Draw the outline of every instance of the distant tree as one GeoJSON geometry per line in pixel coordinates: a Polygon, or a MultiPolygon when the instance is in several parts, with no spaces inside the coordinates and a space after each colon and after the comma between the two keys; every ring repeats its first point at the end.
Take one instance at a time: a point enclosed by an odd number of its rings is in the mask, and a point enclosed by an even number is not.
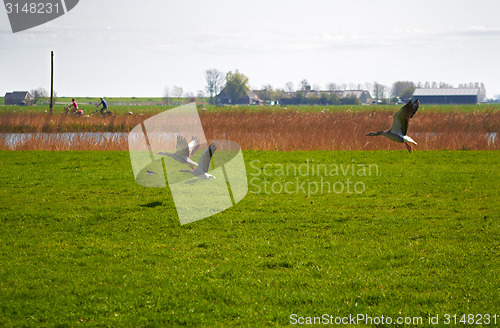
{"type": "Polygon", "coordinates": [[[205,72],[207,85],[206,90],[209,96],[211,105],[212,104],[214,104],[214,98],[222,89],[224,85],[224,75],[222,72],[215,69],[210,69],[205,72]]]}
{"type": "Polygon", "coordinates": [[[304,79],[299,83],[299,87],[301,91],[306,92],[306,93],[311,91],[311,86],[306,79],[304,79]]]}
{"type": "Polygon", "coordinates": [[[261,92],[260,91],[260,96],[262,100],[267,101],[272,100],[274,97],[274,91],[271,85],[264,85],[261,92]]]}
{"type": "Polygon", "coordinates": [[[415,85],[413,82],[407,81],[396,81],[398,82],[394,82],[391,91],[391,95],[394,97],[399,97],[404,99],[411,98],[415,89],[415,85]]]}
{"type": "Polygon", "coordinates": [[[332,93],[329,98],[329,104],[332,105],[336,105],[340,104],[340,99],[337,94],[333,93],[332,93]]]}
{"type": "Polygon", "coordinates": [[[198,98],[204,98],[205,96],[205,95],[203,90],[198,90],[196,96],[198,98]]]}
{"type": "Polygon", "coordinates": [[[480,83],[480,101],[483,101],[487,99],[486,90],[485,85],[482,83],[480,83]]]}
{"type": "Polygon", "coordinates": [[[49,96],[47,91],[44,88],[40,87],[37,89],[31,90],[30,92],[34,99],[33,102],[35,105],[39,100],[41,98],[45,98],[49,96]]]}
{"type": "Polygon", "coordinates": [[[331,92],[337,90],[338,90],[338,86],[335,83],[331,82],[329,83],[328,83],[326,87],[327,87],[327,91],[328,90],[331,92]]]}
{"type": "Polygon", "coordinates": [[[372,83],[368,82],[364,83],[365,90],[372,90],[372,83]]]}
{"type": "Polygon", "coordinates": [[[172,89],[173,96],[177,98],[181,98],[183,95],[183,91],[182,87],[177,86],[173,86],[173,91],[172,89]]]}
{"type": "Polygon", "coordinates": [[[361,103],[359,99],[355,96],[351,96],[349,95],[341,99],[340,100],[340,104],[345,105],[358,105],[361,103]]]}
{"type": "Polygon", "coordinates": [[[362,88],[361,84],[357,83],[349,83],[348,86],[350,90],[361,90],[362,88]]]}
{"type": "Polygon", "coordinates": [[[293,97],[295,105],[296,104],[304,104],[306,99],[305,92],[306,91],[298,90],[295,94],[294,99],[293,97]]]}
{"type": "Polygon", "coordinates": [[[166,86],[164,90],[164,102],[167,106],[169,104],[170,92],[170,90],[168,86],[166,86]]]}
{"type": "Polygon", "coordinates": [[[453,88],[453,85],[449,84],[450,83],[440,82],[439,84],[439,88],[453,88]]]}
{"type": "Polygon", "coordinates": [[[326,92],[321,92],[319,102],[322,105],[328,105],[330,101],[330,95],[326,92]]]}
{"type": "Polygon", "coordinates": [[[375,99],[379,100],[383,100],[385,95],[386,87],[383,85],[375,81],[373,84],[373,92],[375,99]]]}
{"type": "Polygon", "coordinates": [[[284,90],[285,92],[292,93],[294,90],[294,86],[293,82],[289,81],[287,82],[286,82],[284,90]]]}
{"type": "Polygon", "coordinates": [[[248,78],[237,70],[235,72],[229,71],[226,75],[226,79],[225,92],[231,101],[232,104],[236,104],[238,99],[249,89],[248,84],[248,78]]]}
{"type": "Polygon", "coordinates": [[[279,100],[284,97],[285,97],[284,91],[281,89],[275,89],[273,93],[272,101],[273,100],[279,100]]]}
{"type": "Polygon", "coordinates": [[[413,88],[409,88],[405,89],[400,93],[399,97],[403,99],[408,99],[413,97],[413,94],[415,90],[414,86],[413,88]]]}

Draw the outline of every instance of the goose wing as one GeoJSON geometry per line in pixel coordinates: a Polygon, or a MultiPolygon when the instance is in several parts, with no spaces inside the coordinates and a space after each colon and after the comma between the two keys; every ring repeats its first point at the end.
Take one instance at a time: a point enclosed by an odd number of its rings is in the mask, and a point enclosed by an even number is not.
{"type": "Polygon", "coordinates": [[[198,164],[197,171],[199,171],[202,173],[207,173],[208,171],[211,158],[216,150],[216,146],[212,143],[205,149],[201,156],[198,164]]]}
{"type": "Polygon", "coordinates": [[[412,104],[412,100],[411,100],[397,112],[393,115],[393,122],[392,126],[390,130],[393,133],[399,134],[403,136],[406,135],[409,121],[414,115],[417,111],[419,107],[419,100],[417,99],[412,104]]]}
{"type": "Polygon", "coordinates": [[[188,145],[189,151],[189,157],[192,157],[196,152],[199,148],[200,147],[200,143],[198,139],[195,137],[194,136],[188,145]]]}
{"type": "Polygon", "coordinates": [[[188,144],[184,137],[183,137],[179,135],[177,137],[176,154],[180,156],[185,157],[187,158],[189,155],[189,149],[188,144]]]}

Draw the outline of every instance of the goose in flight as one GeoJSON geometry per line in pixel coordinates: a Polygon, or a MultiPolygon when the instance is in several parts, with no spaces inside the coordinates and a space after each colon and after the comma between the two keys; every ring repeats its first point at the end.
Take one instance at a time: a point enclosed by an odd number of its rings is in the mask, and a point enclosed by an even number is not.
{"type": "Polygon", "coordinates": [[[397,112],[393,115],[393,123],[391,129],[386,131],[381,131],[373,133],[369,133],[365,136],[375,136],[382,135],[392,140],[400,143],[404,143],[409,152],[411,153],[412,149],[408,142],[412,143],[417,144],[413,139],[406,135],[409,121],[414,115],[417,111],[420,103],[417,98],[412,104],[412,100],[411,100],[397,112]]]}
{"type": "Polygon", "coordinates": [[[182,164],[188,164],[194,170],[194,166],[198,166],[198,164],[190,158],[195,154],[201,144],[197,138],[193,137],[189,145],[183,136],[178,135],[177,138],[176,152],[174,153],[162,152],[158,152],[158,155],[165,155],[170,157],[182,164]]]}
{"type": "Polygon", "coordinates": [[[190,173],[196,177],[196,178],[209,180],[210,178],[214,178],[216,177],[210,174],[206,172],[208,172],[208,171],[211,158],[216,150],[216,145],[212,143],[205,149],[200,158],[199,163],[199,164],[196,169],[188,170],[187,169],[179,170],[179,172],[185,172],[190,173]]]}

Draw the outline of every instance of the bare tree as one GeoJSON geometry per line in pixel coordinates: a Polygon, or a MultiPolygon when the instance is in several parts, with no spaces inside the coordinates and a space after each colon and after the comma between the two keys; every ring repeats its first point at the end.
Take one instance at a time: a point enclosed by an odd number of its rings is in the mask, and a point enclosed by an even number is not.
{"type": "Polygon", "coordinates": [[[387,88],[383,85],[375,81],[373,84],[373,91],[374,95],[377,100],[383,100],[386,89],[387,88]]]}
{"type": "Polygon", "coordinates": [[[306,79],[302,79],[304,80],[300,81],[299,86],[301,91],[306,92],[312,91],[311,90],[311,86],[306,79]]]}
{"type": "Polygon", "coordinates": [[[483,101],[487,99],[486,96],[486,89],[484,84],[482,83],[480,83],[480,97],[481,97],[480,101],[483,101]]]}
{"type": "Polygon", "coordinates": [[[172,91],[174,96],[178,98],[181,98],[183,94],[183,90],[182,87],[176,86],[174,86],[172,91]]]}
{"type": "Polygon", "coordinates": [[[210,99],[210,103],[214,104],[214,97],[220,92],[224,85],[225,79],[224,74],[221,72],[215,69],[210,69],[205,72],[207,85],[206,90],[209,95],[210,99]]]}
{"type": "Polygon", "coordinates": [[[202,90],[198,90],[196,96],[196,98],[204,98],[205,96],[204,91],[202,90]]]}
{"type": "Polygon", "coordinates": [[[331,92],[337,90],[338,90],[338,86],[335,83],[331,82],[329,83],[328,83],[326,87],[327,87],[327,91],[328,90],[331,92]]]}
{"type": "Polygon", "coordinates": [[[439,88],[453,88],[453,85],[449,84],[450,83],[440,82],[439,84],[439,88]]]}
{"type": "Polygon", "coordinates": [[[365,90],[372,90],[372,83],[368,82],[365,82],[364,84],[365,90]]]}
{"type": "Polygon", "coordinates": [[[48,97],[48,93],[44,88],[40,87],[38,89],[32,90],[30,92],[33,97],[34,98],[33,103],[36,104],[40,98],[44,98],[48,97]]]}
{"type": "Polygon", "coordinates": [[[168,86],[166,86],[164,90],[164,101],[167,106],[169,104],[170,90],[168,86]]]}
{"type": "Polygon", "coordinates": [[[294,91],[294,86],[293,82],[289,81],[287,82],[286,82],[284,90],[286,90],[284,91],[290,93],[294,91]]]}

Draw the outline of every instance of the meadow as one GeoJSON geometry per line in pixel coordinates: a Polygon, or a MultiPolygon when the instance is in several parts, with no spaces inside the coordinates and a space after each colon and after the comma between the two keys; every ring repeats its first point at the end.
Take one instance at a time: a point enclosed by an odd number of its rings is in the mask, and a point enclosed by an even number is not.
{"type": "MultiPolygon", "coordinates": [[[[354,111],[358,112],[385,111],[395,111],[403,105],[398,104],[376,105],[366,106],[368,105],[279,105],[275,106],[261,105],[227,105],[223,106],[209,105],[205,98],[196,102],[198,109],[208,112],[269,112],[289,111],[294,112],[319,112],[323,111],[338,112],[354,111]]],[[[180,98],[171,100],[167,106],[161,98],[106,98],[110,109],[116,114],[120,115],[129,112],[152,115],[190,102],[180,98]]],[[[500,104],[496,103],[489,104],[455,105],[422,105],[420,111],[424,108],[428,111],[445,113],[456,112],[492,112],[500,110],[500,104]]],[[[4,105],[0,101],[0,114],[13,112],[22,113],[44,113],[49,111],[49,106],[47,100],[38,105],[28,106],[22,106],[4,105]]],[[[99,98],[88,98],[77,99],[79,108],[83,110],[86,115],[95,111],[96,105],[100,102],[99,98]]],[[[53,109],[53,113],[62,113],[65,106],[71,104],[71,97],[59,98],[53,109]]]]}
{"type": "MultiPolygon", "coordinates": [[[[353,315],[422,318],[424,323],[439,314],[439,327],[445,327],[444,315],[488,314],[499,323],[500,285],[498,274],[500,269],[499,178],[500,151],[419,151],[411,154],[401,151],[304,151],[287,152],[244,151],[250,188],[247,196],[232,208],[206,219],[180,226],[169,188],[145,188],[136,184],[132,174],[128,152],[113,151],[57,152],[31,151],[0,151],[0,327],[71,327],[75,326],[148,327],[194,326],[215,327],[237,326],[256,327],[290,325],[292,313],[304,318],[327,314],[337,317],[353,315]],[[298,166],[312,163],[345,166],[376,165],[377,170],[367,174],[351,173],[275,172],[281,165],[298,166]],[[316,192],[305,192],[299,188],[288,192],[279,189],[285,182],[346,184],[348,179],[357,184],[357,189],[316,192]]],[[[430,326],[416,322],[405,325],[375,325],[364,322],[339,326],[365,327],[374,326],[407,327],[430,326]]]]}

